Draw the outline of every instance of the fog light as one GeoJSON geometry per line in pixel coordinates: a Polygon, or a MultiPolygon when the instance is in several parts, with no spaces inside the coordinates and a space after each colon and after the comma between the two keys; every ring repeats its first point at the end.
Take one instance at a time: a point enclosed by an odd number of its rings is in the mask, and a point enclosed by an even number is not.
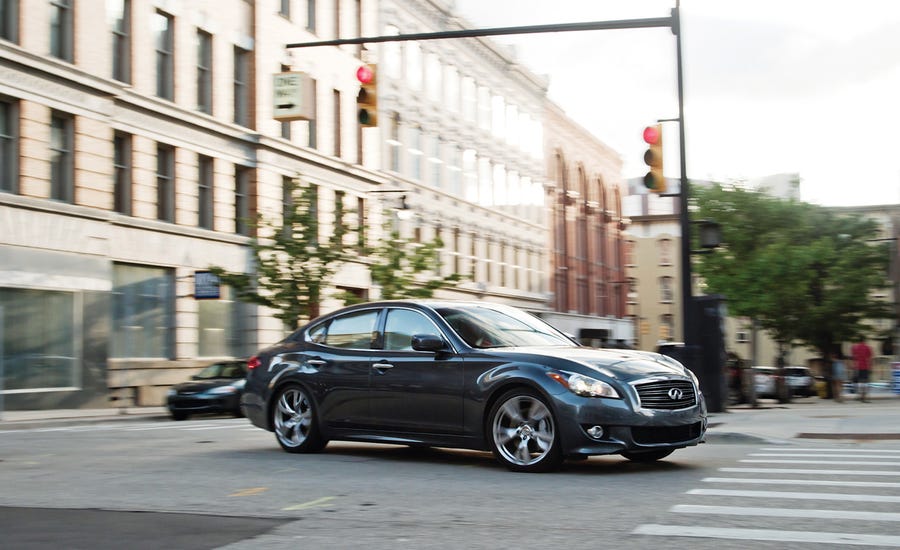
{"type": "Polygon", "coordinates": [[[587,434],[591,437],[595,439],[601,439],[604,434],[604,430],[602,426],[592,426],[586,430],[587,434]]]}

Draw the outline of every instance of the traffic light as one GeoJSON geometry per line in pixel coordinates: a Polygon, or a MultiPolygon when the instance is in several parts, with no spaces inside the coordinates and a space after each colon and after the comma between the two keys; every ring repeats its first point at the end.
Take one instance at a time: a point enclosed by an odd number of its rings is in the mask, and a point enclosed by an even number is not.
{"type": "Polygon", "coordinates": [[[648,144],[648,148],[644,155],[644,161],[649,167],[649,171],[644,177],[644,185],[653,193],[665,193],[667,188],[665,178],[663,174],[663,148],[661,124],[657,124],[654,126],[649,126],[644,129],[643,136],[644,141],[648,144]]]}
{"type": "Polygon", "coordinates": [[[377,100],[375,66],[373,65],[363,65],[358,68],[356,75],[361,85],[357,98],[357,106],[358,120],[361,126],[368,127],[377,126],[377,100]]]}

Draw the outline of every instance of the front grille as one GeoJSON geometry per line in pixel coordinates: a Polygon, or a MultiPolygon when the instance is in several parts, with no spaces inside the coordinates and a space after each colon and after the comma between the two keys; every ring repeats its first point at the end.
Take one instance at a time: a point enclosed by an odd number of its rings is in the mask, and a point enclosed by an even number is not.
{"type": "Polygon", "coordinates": [[[697,401],[694,385],[689,380],[662,380],[636,384],[635,388],[640,398],[641,407],[647,409],[673,410],[687,408],[695,405],[697,401]],[[676,394],[681,393],[680,397],[676,394]]]}
{"type": "Polygon", "coordinates": [[[657,444],[680,443],[696,439],[701,436],[701,421],[693,424],[688,425],[665,427],[634,427],[631,429],[634,442],[640,444],[657,444]]]}

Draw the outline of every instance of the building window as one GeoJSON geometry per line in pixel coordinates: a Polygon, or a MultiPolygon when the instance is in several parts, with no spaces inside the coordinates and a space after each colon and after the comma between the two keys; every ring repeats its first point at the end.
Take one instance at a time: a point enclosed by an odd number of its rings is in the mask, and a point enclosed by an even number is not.
{"type": "Polygon", "coordinates": [[[50,55],[69,62],[73,62],[73,27],[72,4],[72,0],[50,0],[51,8],[50,21],[51,25],[50,34],[50,55]]]}
{"type": "MultiPolygon", "coordinates": [[[[291,140],[292,136],[291,129],[292,131],[291,122],[289,121],[281,121],[280,124],[281,133],[281,137],[287,140],[291,140]]],[[[287,65],[281,65],[280,69],[282,73],[289,72],[291,67],[287,65]]]]}
{"type": "Polygon", "coordinates": [[[313,149],[317,149],[317,135],[318,103],[317,98],[318,94],[317,89],[317,81],[312,80],[311,88],[312,90],[312,112],[317,115],[314,119],[307,122],[308,136],[308,146],[313,149]]]}
{"type": "Polygon", "coordinates": [[[660,239],[658,242],[658,256],[660,265],[672,265],[672,239],[660,239]]]}
{"type": "Polygon", "coordinates": [[[18,124],[17,103],[0,100],[0,191],[16,193],[18,189],[18,124]]]}
{"type": "Polygon", "coordinates": [[[745,330],[740,330],[735,332],[735,339],[737,343],[746,343],[750,342],[749,333],[745,330]]]}
{"type": "Polygon", "coordinates": [[[399,138],[400,124],[400,116],[398,112],[393,112],[389,120],[388,138],[387,143],[389,147],[390,170],[396,172],[400,172],[400,151],[401,143],[399,138]]]}
{"type": "Polygon", "coordinates": [[[51,138],[50,142],[51,162],[51,199],[70,203],[74,202],[74,120],[70,115],[53,111],[51,119],[51,138]]]}
{"type": "Polygon", "coordinates": [[[674,332],[674,317],[670,314],[664,314],[660,316],[659,339],[667,341],[673,340],[674,332]]]}
{"type": "Polygon", "coordinates": [[[110,340],[110,356],[116,358],[172,358],[174,349],[174,272],[170,269],[122,264],[113,264],[113,319],[112,336],[110,340]]]}
{"type": "Polygon", "coordinates": [[[341,144],[342,139],[341,124],[341,93],[337,90],[333,90],[333,115],[334,137],[333,149],[335,157],[341,157],[342,153],[341,144]]]}
{"type": "Polygon", "coordinates": [[[132,139],[130,135],[116,131],[114,138],[114,211],[127,215],[132,215],[132,139]]]}
{"type": "Polygon", "coordinates": [[[212,56],[213,48],[211,34],[202,30],[198,30],[197,35],[197,109],[202,112],[208,114],[212,114],[212,100],[213,96],[212,92],[213,64],[212,56]]]}
{"type": "Polygon", "coordinates": [[[0,335],[0,343],[6,357],[3,390],[11,392],[22,393],[52,389],[67,389],[82,387],[78,342],[82,341],[81,324],[76,319],[80,302],[76,293],[70,292],[7,288],[0,288],[0,309],[4,330],[0,335]]]}
{"type": "Polygon", "coordinates": [[[242,317],[240,304],[234,299],[234,292],[230,287],[222,285],[220,298],[216,300],[198,300],[198,356],[203,357],[220,357],[224,355],[238,357],[243,355],[240,343],[241,321],[242,317]]]}
{"type": "Polygon", "coordinates": [[[245,127],[250,127],[249,92],[250,52],[240,47],[234,47],[234,122],[245,127]]]}
{"type": "Polygon", "coordinates": [[[112,32],[112,77],[120,82],[131,83],[131,62],[130,58],[131,52],[130,36],[131,32],[131,0],[107,0],[108,17],[111,22],[112,32]]]}
{"type": "Polygon", "coordinates": [[[18,42],[18,4],[19,0],[0,0],[0,38],[14,42],[18,42]]]}
{"type": "Polygon", "coordinates": [[[251,168],[242,166],[235,166],[235,233],[242,235],[250,235],[250,184],[251,168]]]}
{"type": "Polygon", "coordinates": [[[170,15],[157,10],[153,20],[153,30],[155,37],[156,59],[156,95],[165,99],[174,100],[174,18],[170,15]]]}
{"type": "Polygon", "coordinates": [[[624,246],[625,264],[631,266],[635,265],[635,251],[636,243],[633,241],[625,241],[624,246]]]}
{"type": "Polygon", "coordinates": [[[312,32],[314,35],[316,32],[316,20],[317,4],[317,0],[307,0],[307,23],[306,27],[308,31],[312,32]]]}
{"type": "Polygon", "coordinates": [[[167,145],[157,144],[157,219],[174,223],[175,219],[175,152],[173,147],[167,145]]]}
{"type": "Polygon", "coordinates": [[[210,230],[214,229],[214,160],[210,157],[200,155],[198,158],[198,226],[210,230]]]}
{"type": "Polygon", "coordinates": [[[280,0],[279,5],[279,14],[289,19],[290,19],[291,15],[291,0],[280,0]]]}
{"type": "Polygon", "coordinates": [[[422,174],[423,154],[421,140],[422,142],[422,132],[420,128],[416,127],[412,127],[408,129],[409,142],[407,152],[409,156],[410,170],[410,177],[416,181],[422,181],[422,174]]]}
{"type": "Polygon", "coordinates": [[[674,298],[673,283],[673,277],[664,276],[659,278],[660,292],[660,301],[665,303],[672,302],[674,298]]]}
{"type": "Polygon", "coordinates": [[[366,248],[367,238],[366,231],[368,226],[367,219],[366,200],[362,197],[357,197],[357,209],[356,213],[357,223],[357,245],[359,250],[362,251],[366,248]]]}

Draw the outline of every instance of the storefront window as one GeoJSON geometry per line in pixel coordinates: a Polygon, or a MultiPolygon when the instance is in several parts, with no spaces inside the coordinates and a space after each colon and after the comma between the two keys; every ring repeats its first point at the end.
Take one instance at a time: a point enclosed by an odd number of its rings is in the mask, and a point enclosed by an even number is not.
{"type": "Polygon", "coordinates": [[[45,391],[49,389],[77,388],[81,386],[80,365],[77,355],[75,342],[80,340],[80,336],[76,334],[75,309],[76,294],[71,292],[0,288],[0,310],[3,314],[3,344],[4,374],[3,389],[5,393],[22,393],[32,391],[45,391]]]}
{"type": "Polygon", "coordinates": [[[113,316],[112,339],[110,345],[110,356],[116,358],[169,358],[173,357],[174,275],[171,269],[122,264],[115,264],[113,270],[113,316]]]}

